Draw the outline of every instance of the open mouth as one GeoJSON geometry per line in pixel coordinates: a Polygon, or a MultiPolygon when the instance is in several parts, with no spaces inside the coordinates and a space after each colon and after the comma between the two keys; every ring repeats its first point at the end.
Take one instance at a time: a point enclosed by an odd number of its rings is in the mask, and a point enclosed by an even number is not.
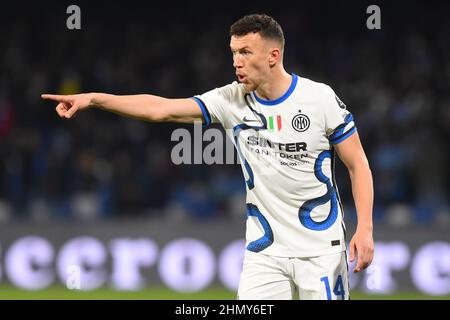
{"type": "Polygon", "coordinates": [[[239,82],[242,82],[247,78],[243,75],[237,74],[237,79],[238,77],[239,82]]]}

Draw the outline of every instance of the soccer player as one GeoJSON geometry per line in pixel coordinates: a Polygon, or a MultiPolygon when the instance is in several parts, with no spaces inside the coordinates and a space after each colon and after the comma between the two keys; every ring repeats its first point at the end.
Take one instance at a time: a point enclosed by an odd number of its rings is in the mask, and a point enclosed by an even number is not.
{"type": "Polygon", "coordinates": [[[230,46],[233,57],[233,63],[238,81],[190,98],[170,99],[147,94],[122,96],[100,93],[90,93],[71,95],[43,94],[42,98],[57,101],[56,111],[60,117],[71,119],[78,111],[97,108],[133,118],[153,122],[174,122],[187,123],[202,122],[206,125],[215,122],[221,123],[234,143],[240,157],[247,190],[246,248],[237,299],[293,299],[297,290],[300,299],[349,299],[348,271],[343,211],[333,173],[335,151],[349,171],[358,220],[356,231],[349,244],[350,261],[357,260],[354,272],[367,268],[372,261],[374,250],[372,217],[373,191],[371,171],[360,141],[352,114],[329,86],[286,72],[283,65],[284,37],[281,27],[272,17],[260,14],[244,16],[230,27],[230,46]]]}

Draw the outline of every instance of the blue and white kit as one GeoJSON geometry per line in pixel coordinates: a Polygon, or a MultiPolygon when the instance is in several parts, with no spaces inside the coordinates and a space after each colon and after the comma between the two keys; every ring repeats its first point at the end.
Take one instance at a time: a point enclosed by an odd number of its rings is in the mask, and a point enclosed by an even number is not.
{"type": "Polygon", "coordinates": [[[334,145],[343,141],[356,132],[353,116],[329,86],[292,74],[291,85],[284,95],[277,99],[268,101],[261,98],[254,92],[246,92],[243,85],[235,82],[194,97],[201,108],[207,125],[215,122],[221,123],[234,143],[239,155],[247,187],[247,205],[246,250],[255,253],[261,253],[267,256],[283,258],[309,258],[346,253],[345,228],[343,217],[343,211],[334,177],[334,145]]]}

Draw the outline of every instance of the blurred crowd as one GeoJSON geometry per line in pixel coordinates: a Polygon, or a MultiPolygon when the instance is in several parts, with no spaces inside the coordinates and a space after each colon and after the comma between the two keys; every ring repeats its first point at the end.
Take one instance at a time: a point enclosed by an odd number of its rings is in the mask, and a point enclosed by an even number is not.
{"type": "MultiPolygon", "coordinates": [[[[171,160],[171,132],[180,127],[192,130],[192,125],[154,124],[125,118],[97,110],[82,112],[73,120],[61,120],[54,111],[55,103],[40,100],[40,94],[46,92],[65,94],[96,91],[118,94],[148,93],[170,97],[188,97],[235,81],[229,46],[228,27],[243,14],[254,12],[250,7],[236,11],[219,9],[199,17],[194,8],[186,6],[175,11],[168,7],[153,12],[111,4],[110,8],[82,5],[82,29],[76,31],[65,28],[67,15],[62,7],[43,10],[41,16],[25,10],[20,16],[3,12],[0,24],[0,221],[31,219],[91,220],[151,216],[203,219],[245,217],[245,185],[239,165],[174,165],[171,160]]],[[[285,66],[287,71],[331,85],[353,114],[374,175],[375,197],[374,219],[376,223],[389,223],[395,225],[425,224],[450,225],[449,147],[450,123],[450,59],[449,22],[438,7],[424,12],[419,5],[408,16],[398,16],[382,7],[382,29],[370,31],[365,26],[365,12],[344,10],[342,3],[337,1],[336,7],[324,11],[314,6],[289,10],[281,8],[263,11],[274,16],[284,28],[286,40],[285,66]],[[421,18],[413,19],[415,13],[421,18]]],[[[336,177],[348,220],[356,220],[348,174],[343,164],[337,163],[336,177]]]]}

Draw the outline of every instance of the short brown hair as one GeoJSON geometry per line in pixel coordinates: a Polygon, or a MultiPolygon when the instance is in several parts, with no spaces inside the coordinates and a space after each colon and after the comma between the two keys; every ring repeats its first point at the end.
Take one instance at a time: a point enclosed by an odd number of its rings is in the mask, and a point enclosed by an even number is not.
{"type": "Polygon", "coordinates": [[[230,28],[230,36],[243,36],[250,33],[259,33],[261,37],[278,41],[281,46],[281,50],[283,50],[285,41],[284,34],[282,29],[278,22],[273,18],[265,14],[250,14],[252,15],[247,15],[232,24],[230,28]]]}

